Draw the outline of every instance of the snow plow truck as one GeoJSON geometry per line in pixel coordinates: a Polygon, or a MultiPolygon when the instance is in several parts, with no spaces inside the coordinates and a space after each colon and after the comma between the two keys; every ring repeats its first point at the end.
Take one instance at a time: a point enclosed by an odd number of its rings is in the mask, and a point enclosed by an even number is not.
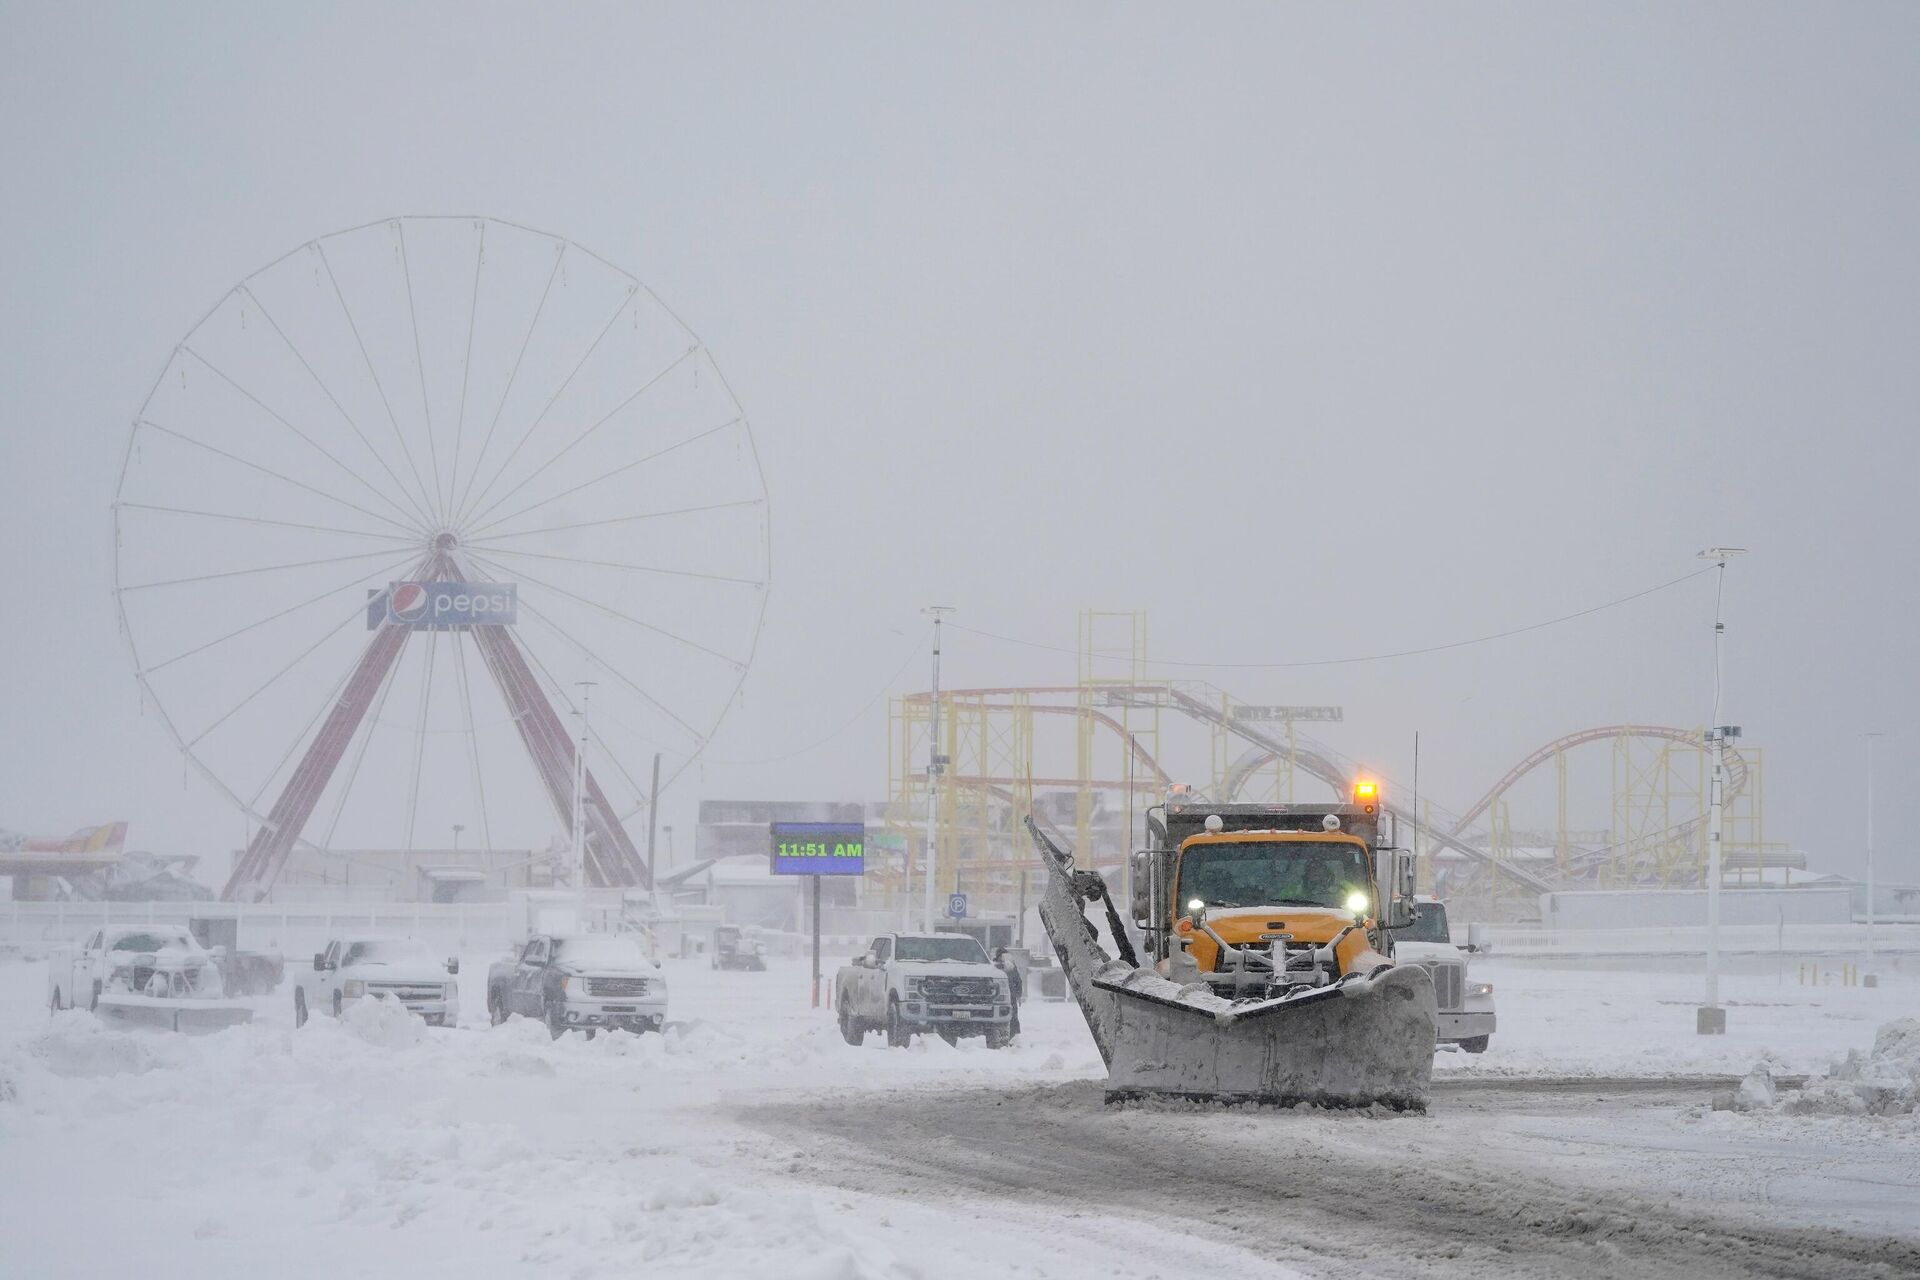
{"type": "Polygon", "coordinates": [[[1392,930],[1411,924],[1412,855],[1382,842],[1378,788],[1360,782],[1350,804],[1212,804],[1201,801],[1172,802],[1147,810],[1150,848],[1133,853],[1128,870],[1131,930],[1102,875],[1076,866],[1073,855],[1029,817],[1027,826],[1049,875],[1040,914],[1109,1072],[1108,1102],[1163,1095],[1210,1101],[1424,1108],[1437,1038],[1433,981],[1424,967],[1394,964],[1392,930]],[[1089,911],[1105,920],[1109,952],[1089,911]]]}

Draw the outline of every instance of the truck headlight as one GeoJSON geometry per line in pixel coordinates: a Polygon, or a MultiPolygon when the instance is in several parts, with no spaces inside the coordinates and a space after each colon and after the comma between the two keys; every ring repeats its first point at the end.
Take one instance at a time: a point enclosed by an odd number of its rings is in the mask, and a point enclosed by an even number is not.
{"type": "Polygon", "coordinates": [[[1369,904],[1369,897],[1364,891],[1355,890],[1348,895],[1345,901],[1345,905],[1349,913],[1360,916],[1366,912],[1369,904]]]}
{"type": "Polygon", "coordinates": [[[356,979],[349,979],[343,984],[343,996],[347,998],[361,998],[365,992],[365,981],[356,979]]]}
{"type": "Polygon", "coordinates": [[[911,997],[917,997],[922,993],[923,979],[919,977],[907,977],[906,982],[906,993],[911,997]]]}
{"type": "Polygon", "coordinates": [[[1468,995],[1474,997],[1492,996],[1494,988],[1492,983],[1469,984],[1467,991],[1468,995]]]}

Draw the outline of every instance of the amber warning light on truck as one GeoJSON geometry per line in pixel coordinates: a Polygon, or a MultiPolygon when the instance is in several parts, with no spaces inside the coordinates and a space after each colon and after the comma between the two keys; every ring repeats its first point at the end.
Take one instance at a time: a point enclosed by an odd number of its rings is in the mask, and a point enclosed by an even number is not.
{"type": "Polygon", "coordinates": [[[797,822],[776,822],[771,824],[771,872],[776,875],[862,875],[864,870],[865,829],[862,824],[797,822]]]}

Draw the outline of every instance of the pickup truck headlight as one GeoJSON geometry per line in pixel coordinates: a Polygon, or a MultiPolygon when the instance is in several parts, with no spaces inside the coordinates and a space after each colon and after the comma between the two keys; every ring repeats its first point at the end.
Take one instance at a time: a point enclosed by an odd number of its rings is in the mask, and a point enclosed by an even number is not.
{"type": "Polygon", "coordinates": [[[923,978],[910,976],[906,980],[906,994],[910,997],[917,997],[922,993],[923,978]]]}
{"type": "Polygon", "coordinates": [[[349,979],[343,984],[343,996],[347,998],[361,998],[365,992],[365,981],[356,979],[349,979]]]}
{"type": "Polygon", "coordinates": [[[1494,988],[1492,983],[1469,984],[1467,994],[1471,997],[1484,997],[1492,995],[1494,988]]]}

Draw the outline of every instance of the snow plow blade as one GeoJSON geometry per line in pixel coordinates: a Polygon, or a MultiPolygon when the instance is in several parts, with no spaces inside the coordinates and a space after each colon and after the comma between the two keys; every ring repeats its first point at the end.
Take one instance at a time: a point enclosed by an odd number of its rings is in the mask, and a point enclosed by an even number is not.
{"type": "Polygon", "coordinates": [[[1387,966],[1272,999],[1227,1000],[1200,984],[1180,985],[1135,962],[1130,943],[1098,873],[1074,870],[1072,859],[1029,819],[1027,824],[1050,877],[1038,910],[1108,1070],[1108,1102],[1164,1096],[1222,1103],[1309,1104],[1424,1109],[1438,1030],[1432,981],[1423,968],[1387,966]],[[1107,954],[1084,910],[1090,901],[1103,901],[1119,959],[1107,954]]]}
{"type": "Polygon", "coordinates": [[[109,992],[100,996],[94,1011],[102,1020],[124,1026],[146,1026],[191,1033],[211,1032],[252,1021],[252,1009],[235,1001],[198,999],[191,1000],[109,992]]]}

